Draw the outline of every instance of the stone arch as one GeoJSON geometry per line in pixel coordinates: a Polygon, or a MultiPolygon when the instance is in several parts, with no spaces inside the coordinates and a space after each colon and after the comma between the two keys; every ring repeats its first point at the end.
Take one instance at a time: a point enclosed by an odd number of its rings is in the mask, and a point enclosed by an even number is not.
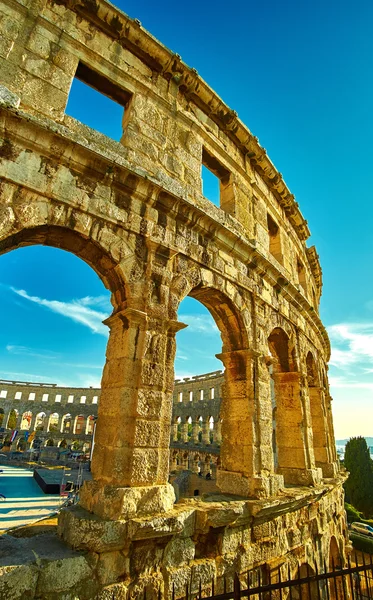
{"type": "Polygon", "coordinates": [[[43,410],[36,415],[35,422],[35,431],[44,431],[46,427],[46,420],[47,416],[45,412],[43,410]]]}
{"type": "MultiPolygon", "coordinates": [[[[253,385],[253,354],[249,348],[251,344],[251,306],[249,302],[245,302],[236,286],[217,277],[210,271],[197,267],[183,258],[179,260],[178,266],[183,268],[184,272],[175,279],[172,286],[172,291],[179,304],[187,295],[201,302],[207,308],[220,332],[222,343],[222,352],[217,356],[225,365],[224,382],[222,390],[221,414],[223,418],[221,454],[222,467],[218,476],[218,485],[222,491],[229,491],[234,486],[243,496],[252,495],[253,489],[257,484],[254,478],[256,467],[254,454],[253,427],[256,411],[253,385]]],[[[203,440],[210,444],[208,425],[203,424],[203,440]]]]}
{"type": "Polygon", "coordinates": [[[59,430],[59,421],[60,417],[58,412],[54,412],[52,413],[51,413],[48,419],[47,432],[58,432],[59,430]]]}
{"type": "MultiPolygon", "coordinates": [[[[32,245],[45,245],[65,250],[74,254],[88,264],[99,276],[106,288],[111,291],[114,310],[121,310],[126,304],[126,284],[110,251],[110,246],[115,245],[113,239],[114,231],[110,237],[111,241],[109,248],[95,239],[94,224],[90,219],[88,227],[82,227],[82,220],[79,212],[64,213],[58,225],[52,223],[56,217],[51,209],[51,204],[46,201],[46,210],[52,213],[49,224],[45,224],[45,217],[29,210],[24,213],[29,220],[16,225],[12,230],[11,234],[0,239],[0,254],[22,247],[32,245]]],[[[116,242],[125,243],[119,237],[116,242]]]]}
{"type": "Polygon", "coordinates": [[[73,429],[73,433],[77,435],[84,433],[86,425],[86,418],[83,414],[79,414],[75,416],[73,429]]]}
{"type": "Polygon", "coordinates": [[[322,372],[318,368],[317,363],[312,352],[308,351],[305,361],[306,379],[309,401],[312,431],[313,449],[316,467],[322,468],[323,477],[330,477],[334,475],[335,467],[333,464],[334,446],[334,439],[330,436],[329,425],[329,417],[326,404],[325,389],[321,382],[322,372]]]}
{"type": "Polygon", "coordinates": [[[8,417],[5,424],[4,425],[5,428],[10,429],[14,429],[16,428],[19,417],[19,413],[18,409],[12,408],[9,413],[8,417]]]}
{"type": "MultiPolygon", "coordinates": [[[[338,543],[335,536],[331,536],[329,546],[329,569],[330,571],[344,567],[343,566],[343,553],[341,553],[338,543]]],[[[334,581],[330,581],[329,584],[330,600],[336,600],[339,598],[350,597],[348,593],[344,593],[343,587],[347,585],[342,579],[337,577],[334,581]]],[[[347,591],[345,587],[345,592],[347,591]]]]}
{"type": "Polygon", "coordinates": [[[93,415],[89,415],[86,420],[86,424],[85,433],[87,435],[93,435],[95,419],[95,416],[93,415]]]}
{"type": "Polygon", "coordinates": [[[24,430],[29,431],[31,426],[32,417],[33,415],[32,411],[25,411],[22,415],[21,419],[20,428],[22,430],[24,430]]]}
{"type": "Polygon", "coordinates": [[[315,483],[317,476],[314,463],[309,452],[308,436],[305,432],[305,410],[302,400],[302,391],[301,373],[296,370],[295,336],[289,337],[290,331],[286,332],[280,327],[275,327],[268,336],[268,346],[270,354],[268,360],[269,382],[269,393],[272,415],[272,444],[273,462],[275,470],[284,477],[285,483],[292,484],[300,484],[315,483]]]}
{"type": "Polygon", "coordinates": [[[316,363],[313,355],[311,351],[310,350],[307,354],[306,359],[306,365],[307,379],[308,387],[314,387],[319,386],[320,382],[319,381],[319,376],[317,370],[316,363]]]}
{"type": "MultiPolygon", "coordinates": [[[[319,595],[317,587],[318,584],[314,581],[309,582],[311,583],[304,583],[299,585],[292,588],[292,598],[295,600],[315,600],[319,598],[319,595]]],[[[315,569],[308,563],[305,562],[299,565],[293,576],[293,579],[302,579],[316,575],[315,574],[315,569]]]]}
{"type": "Polygon", "coordinates": [[[71,433],[72,431],[72,422],[73,418],[71,414],[72,413],[67,413],[62,416],[61,421],[61,433],[71,433]]]}

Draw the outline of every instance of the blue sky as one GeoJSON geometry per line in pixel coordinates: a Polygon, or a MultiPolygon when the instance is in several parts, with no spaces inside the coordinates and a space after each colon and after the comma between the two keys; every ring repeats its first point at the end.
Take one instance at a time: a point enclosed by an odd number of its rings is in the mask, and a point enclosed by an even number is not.
{"type": "MultiPolygon", "coordinates": [[[[373,3],[359,0],[352,5],[345,0],[303,2],[270,0],[265,3],[238,2],[176,3],[164,0],[154,3],[147,0],[117,0],[116,5],[142,22],[143,26],[197,70],[258,137],[298,201],[313,234],[308,245],[315,244],[320,255],[324,279],[321,314],[334,346],[329,374],[334,400],[333,407],[337,437],[373,434],[373,293],[372,194],[369,176],[372,162],[373,38],[371,31],[373,3]]],[[[107,337],[100,320],[110,313],[109,296],[102,283],[88,266],[72,255],[53,249],[35,247],[19,249],[0,257],[0,377],[78,385],[99,385],[107,337]]],[[[181,306],[179,319],[190,323],[189,329],[178,333],[177,373],[187,375],[218,369],[222,364],[213,357],[221,348],[219,334],[201,305],[189,299],[181,306]],[[195,346],[195,332],[200,334],[195,346]]],[[[91,117],[108,113],[103,106],[94,105],[81,94],[80,101],[70,103],[68,111],[79,119],[81,107],[94,106],[91,117]]],[[[112,137],[121,136],[114,124],[120,120],[113,114],[113,123],[104,123],[112,137]]]]}

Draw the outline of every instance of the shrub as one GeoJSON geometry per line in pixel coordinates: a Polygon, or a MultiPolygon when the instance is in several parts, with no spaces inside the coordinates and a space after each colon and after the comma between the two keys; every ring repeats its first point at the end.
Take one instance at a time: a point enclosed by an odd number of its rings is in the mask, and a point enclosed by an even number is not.
{"type": "Polygon", "coordinates": [[[355,550],[357,550],[368,553],[368,554],[373,555],[373,538],[371,539],[358,534],[354,532],[350,532],[349,535],[351,541],[355,550]]]}

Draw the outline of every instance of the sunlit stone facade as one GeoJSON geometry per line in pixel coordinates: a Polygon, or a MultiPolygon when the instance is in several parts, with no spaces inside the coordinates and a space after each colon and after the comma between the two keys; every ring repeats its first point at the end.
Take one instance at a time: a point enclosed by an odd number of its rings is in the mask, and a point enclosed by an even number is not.
{"type": "Polygon", "coordinates": [[[306,246],[309,230],[296,201],[257,139],[194,70],[106,0],[3,0],[0,10],[2,39],[0,50],[0,123],[2,139],[0,149],[0,252],[8,252],[23,245],[42,244],[69,250],[93,267],[112,294],[113,313],[105,322],[110,332],[103,375],[92,467],[93,480],[84,484],[79,507],[64,511],[59,520],[61,557],[72,546],[57,572],[51,556],[49,566],[40,571],[34,555],[1,574],[0,593],[15,580],[21,593],[40,598],[126,598],[127,594],[169,597],[174,585],[176,597],[184,596],[186,581],[195,592],[200,584],[207,590],[213,577],[219,590],[224,577],[260,564],[266,572],[292,571],[307,563],[315,569],[328,561],[334,547],[344,559],[347,540],[341,477],[335,451],[327,370],[330,346],[318,313],[322,282],[317,250],[306,246]],[[222,349],[218,356],[224,367],[219,424],[221,441],[216,483],[220,493],[213,501],[187,500],[174,506],[174,491],[168,480],[173,400],[176,333],[186,325],[177,321],[177,309],[187,295],[207,306],[222,336],[222,349]],[[121,142],[113,141],[64,114],[74,76],[121,103],[124,109],[121,142]],[[202,163],[220,179],[220,207],[202,196],[201,176],[202,163]],[[66,577],[74,562],[74,579],[66,577]]]}

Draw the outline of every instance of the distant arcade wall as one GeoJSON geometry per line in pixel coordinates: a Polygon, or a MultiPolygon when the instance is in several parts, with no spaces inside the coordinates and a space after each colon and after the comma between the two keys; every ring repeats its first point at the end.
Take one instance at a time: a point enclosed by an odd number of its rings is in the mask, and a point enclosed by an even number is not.
{"type": "MultiPolygon", "coordinates": [[[[64,445],[69,446],[76,440],[84,451],[91,447],[94,421],[97,417],[101,389],[97,388],[60,387],[55,384],[0,380],[0,417],[3,441],[9,437],[13,427],[20,432],[11,447],[16,449],[20,441],[24,439],[24,432],[36,432],[34,440],[25,447],[41,447],[52,441],[54,446],[64,445]],[[14,419],[10,424],[12,410],[14,419]]],[[[222,372],[218,371],[175,381],[171,438],[171,447],[175,448],[171,455],[171,469],[173,465],[172,460],[177,460],[177,465],[187,467],[179,458],[179,449],[189,450],[193,447],[198,447],[199,452],[206,453],[206,446],[212,446],[212,453],[218,453],[221,441],[221,425],[220,416],[222,372]]]]}

